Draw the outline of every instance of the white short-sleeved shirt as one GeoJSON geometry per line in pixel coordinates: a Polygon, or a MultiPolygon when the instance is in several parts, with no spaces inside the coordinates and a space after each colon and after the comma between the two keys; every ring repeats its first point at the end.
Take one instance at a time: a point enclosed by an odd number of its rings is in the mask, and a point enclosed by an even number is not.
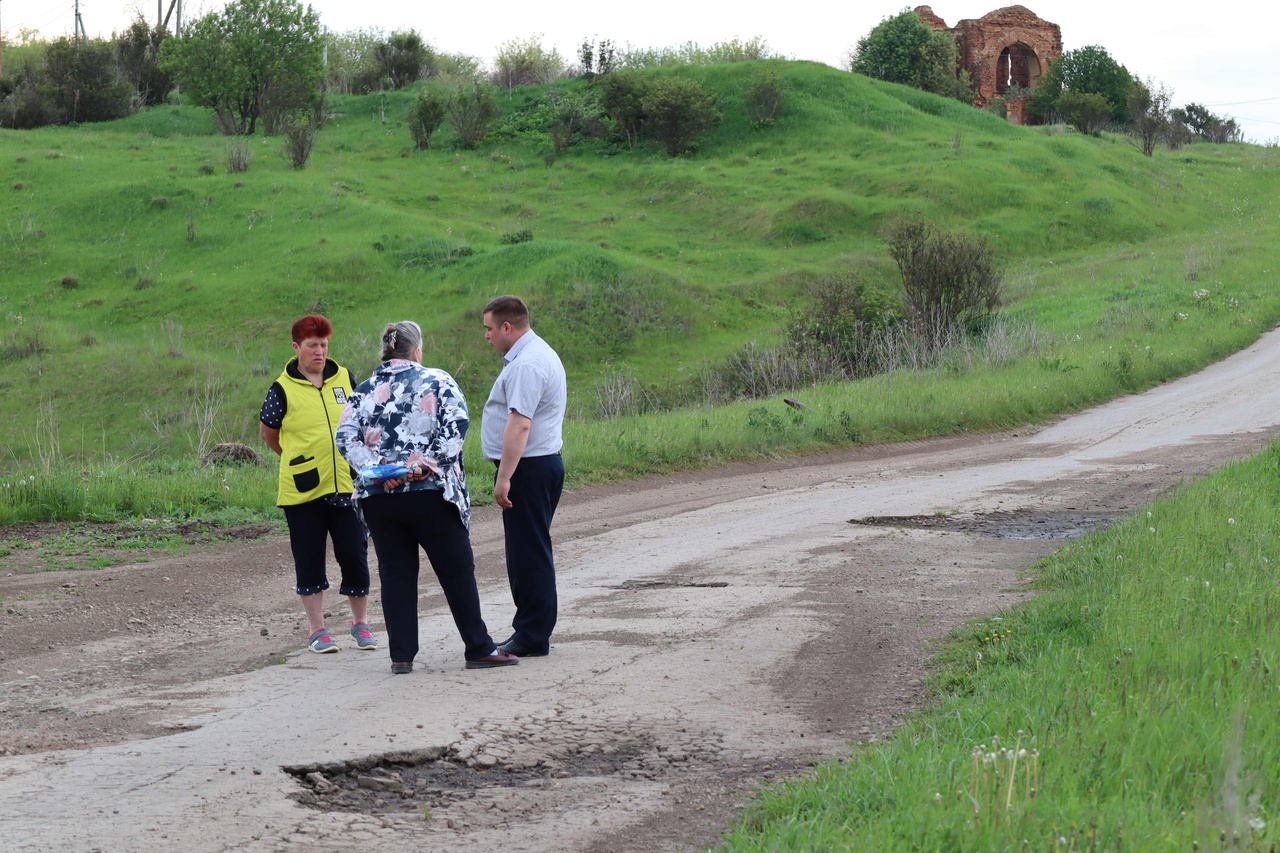
{"type": "Polygon", "coordinates": [[[544,456],[560,452],[562,445],[562,427],[567,401],[567,386],[564,368],[556,352],[531,329],[522,335],[503,357],[504,366],[494,385],[482,412],[481,429],[482,452],[488,460],[501,460],[502,439],[509,413],[513,410],[531,419],[530,432],[522,457],[544,456]]]}

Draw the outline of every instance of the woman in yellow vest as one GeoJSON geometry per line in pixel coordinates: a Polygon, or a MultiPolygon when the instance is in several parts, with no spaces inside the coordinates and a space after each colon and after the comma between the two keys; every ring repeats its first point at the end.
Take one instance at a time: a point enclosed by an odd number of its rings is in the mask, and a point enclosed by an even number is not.
{"type": "Polygon", "coordinates": [[[324,624],[323,591],[329,588],[325,565],[327,538],[332,539],[335,556],[341,569],[340,593],[349,599],[352,616],[351,633],[359,650],[374,650],[378,645],[366,620],[370,578],[367,560],[367,533],[351,502],[352,484],[349,465],[337,452],[333,437],[341,414],[354,385],[348,370],[328,358],[328,344],[333,331],[330,322],[322,315],[309,315],[292,324],[294,357],[269,389],[260,414],[260,434],[266,443],[280,458],[277,504],[285,511],[295,565],[296,586],[310,625],[309,649],[320,654],[339,651],[324,624]]]}

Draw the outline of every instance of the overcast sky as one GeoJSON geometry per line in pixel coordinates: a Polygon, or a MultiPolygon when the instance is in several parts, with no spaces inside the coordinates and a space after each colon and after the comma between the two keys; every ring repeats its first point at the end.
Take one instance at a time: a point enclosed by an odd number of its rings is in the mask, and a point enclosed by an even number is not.
{"type": "MultiPolygon", "coordinates": [[[[325,26],[338,32],[358,28],[415,29],[439,51],[472,55],[489,62],[503,42],[538,35],[545,48],[556,48],[567,61],[574,61],[583,38],[608,39],[620,47],[674,47],[691,41],[703,46],[733,39],[763,38],[771,50],[788,58],[816,60],[841,68],[856,41],[885,17],[898,13],[906,5],[892,0],[835,4],[815,0],[721,3],[692,0],[646,0],[642,3],[583,2],[579,0],[491,0],[474,4],[461,2],[429,3],[422,0],[310,0],[325,26]]],[[[1214,3],[1174,0],[1161,4],[1140,4],[1123,0],[1029,0],[1024,5],[1061,28],[1065,50],[1099,44],[1140,79],[1152,78],[1172,89],[1176,106],[1194,101],[1238,120],[1248,140],[1262,142],[1280,139],[1280,4],[1273,0],[1220,0],[1214,3]]],[[[77,0],[0,0],[0,27],[7,41],[16,38],[20,27],[35,28],[46,38],[72,34],[77,0]]],[[[154,23],[158,0],[78,0],[81,18],[89,35],[107,35],[126,26],[138,10],[154,23]]],[[[951,26],[963,18],[977,18],[999,6],[993,2],[938,0],[931,8],[951,26]]],[[[185,21],[222,6],[223,0],[183,0],[185,21]]]]}

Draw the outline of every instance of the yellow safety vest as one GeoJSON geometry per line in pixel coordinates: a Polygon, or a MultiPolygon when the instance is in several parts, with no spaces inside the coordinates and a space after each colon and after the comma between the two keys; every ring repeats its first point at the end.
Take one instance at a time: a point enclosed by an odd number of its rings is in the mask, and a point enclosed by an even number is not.
{"type": "Polygon", "coordinates": [[[305,378],[291,374],[290,368],[297,364],[294,358],[276,380],[286,397],[286,412],[280,429],[279,440],[282,450],[279,471],[277,505],[282,506],[302,504],[331,494],[351,494],[352,486],[349,465],[337,452],[334,436],[342,411],[353,387],[348,369],[327,360],[323,386],[318,388],[305,378]]]}

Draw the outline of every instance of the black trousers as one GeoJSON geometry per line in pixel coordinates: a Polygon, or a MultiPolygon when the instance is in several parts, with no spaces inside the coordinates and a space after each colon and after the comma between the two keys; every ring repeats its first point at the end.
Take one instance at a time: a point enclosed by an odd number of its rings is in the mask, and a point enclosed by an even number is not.
{"type": "Polygon", "coordinates": [[[516,612],[513,622],[513,637],[517,644],[535,653],[548,651],[550,637],[557,621],[558,600],[550,528],[564,485],[563,457],[556,455],[521,458],[512,477],[509,497],[513,506],[502,511],[507,572],[516,612]]]}
{"type": "Polygon", "coordinates": [[[481,659],[496,649],[482,618],[474,569],[474,559],[468,533],[455,506],[447,501],[440,490],[415,491],[370,496],[361,501],[361,508],[377,553],[384,619],[387,628],[390,659],[394,662],[412,662],[419,651],[418,630],[418,606],[419,546],[424,550],[440,584],[465,648],[467,660],[481,659]]]}

